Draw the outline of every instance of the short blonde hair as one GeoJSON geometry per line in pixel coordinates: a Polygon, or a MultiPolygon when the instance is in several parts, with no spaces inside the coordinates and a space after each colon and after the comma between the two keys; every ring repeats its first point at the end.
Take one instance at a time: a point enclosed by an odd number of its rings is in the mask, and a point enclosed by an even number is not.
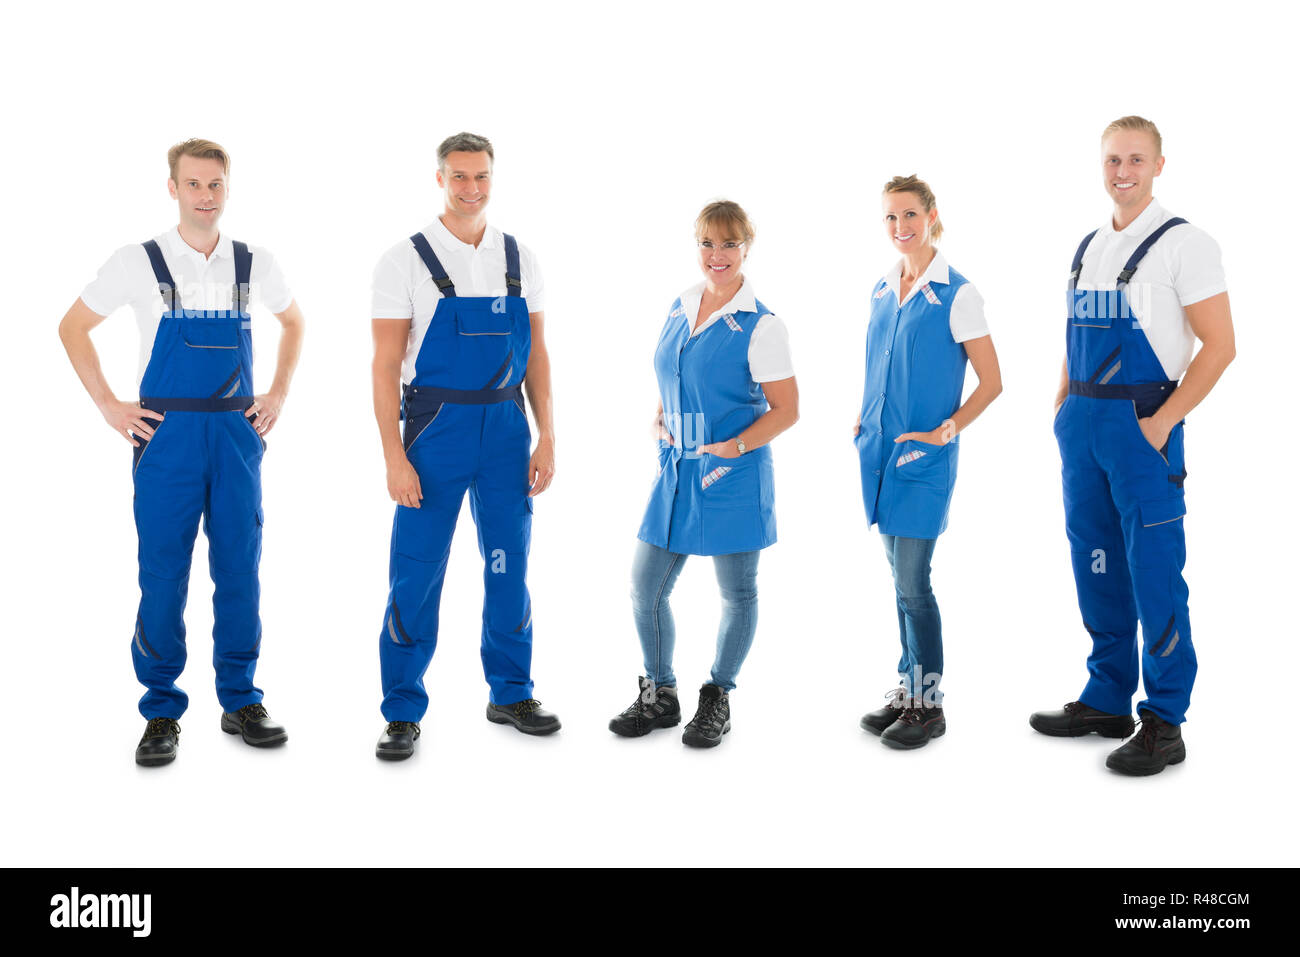
{"type": "Polygon", "coordinates": [[[1153,137],[1155,144],[1157,157],[1162,156],[1162,139],[1158,129],[1154,123],[1148,119],[1135,115],[1130,115],[1114,120],[1102,132],[1101,139],[1103,143],[1111,134],[1121,130],[1146,132],[1153,137]]]}
{"type": "MultiPolygon", "coordinates": [[[[933,212],[936,208],[935,196],[927,183],[914,174],[906,176],[896,176],[885,184],[882,195],[893,193],[909,192],[917,195],[926,213],[933,212]]],[[[929,234],[931,243],[937,243],[943,231],[943,225],[937,214],[934,223],[930,226],[929,234]]]]}
{"type": "Polygon", "coordinates": [[[193,138],[173,145],[169,150],[168,155],[169,173],[171,180],[175,182],[177,178],[177,168],[179,160],[182,156],[187,156],[204,159],[216,159],[222,162],[225,173],[228,177],[230,170],[230,161],[228,153],[218,144],[210,140],[193,138]]]}
{"type": "Polygon", "coordinates": [[[695,223],[695,233],[697,240],[703,237],[712,229],[719,229],[724,234],[718,239],[732,239],[751,244],[754,238],[755,231],[745,211],[735,201],[719,200],[707,204],[699,214],[695,223]]]}

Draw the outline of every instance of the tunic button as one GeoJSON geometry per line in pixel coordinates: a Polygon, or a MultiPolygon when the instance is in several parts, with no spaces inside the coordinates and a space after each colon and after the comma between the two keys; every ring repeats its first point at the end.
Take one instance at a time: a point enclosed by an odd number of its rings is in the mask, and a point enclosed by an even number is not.
{"type": "Polygon", "coordinates": [[[885,357],[890,355],[890,350],[886,349],[884,352],[885,357]]]}
{"type": "Polygon", "coordinates": [[[880,470],[874,470],[874,474],[878,476],[881,474],[880,470]]]}

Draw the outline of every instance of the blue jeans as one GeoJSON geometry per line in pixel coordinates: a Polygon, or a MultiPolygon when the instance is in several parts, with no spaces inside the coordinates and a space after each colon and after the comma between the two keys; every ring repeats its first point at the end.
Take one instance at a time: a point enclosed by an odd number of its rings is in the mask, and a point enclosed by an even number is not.
{"type": "MultiPolygon", "coordinates": [[[[675,627],[668,600],[688,556],[639,541],[633,563],[632,587],[633,615],[643,652],[645,674],[659,686],[676,686],[672,663],[675,640],[675,627]]],[[[756,577],[759,551],[713,556],[722,599],[722,614],[717,639],[717,648],[710,682],[729,692],[735,688],[735,679],[753,641],[757,623],[757,598],[756,577]]]]}
{"type": "Polygon", "coordinates": [[[907,697],[919,697],[928,706],[942,706],[942,693],[939,689],[943,666],[941,622],[938,606],[930,585],[930,564],[937,540],[881,535],[894,579],[902,655],[899,665],[900,682],[907,697]]]}

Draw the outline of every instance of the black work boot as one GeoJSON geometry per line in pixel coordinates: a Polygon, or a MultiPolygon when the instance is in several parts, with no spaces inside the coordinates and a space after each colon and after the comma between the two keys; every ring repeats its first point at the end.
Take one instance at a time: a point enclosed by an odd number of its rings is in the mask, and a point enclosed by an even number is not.
{"type": "Polygon", "coordinates": [[[932,739],[943,735],[946,731],[946,723],[942,707],[922,707],[908,706],[903,709],[897,720],[885,729],[881,734],[882,743],[892,748],[908,750],[923,747],[932,739]]]}
{"type": "Polygon", "coordinates": [[[174,760],[178,751],[180,727],[176,720],[168,718],[154,718],[148,720],[144,733],[135,752],[135,762],[142,766],[158,766],[167,764],[174,760]]]}
{"type": "Polygon", "coordinates": [[[684,730],[682,740],[685,745],[696,747],[713,747],[719,745],[723,735],[731,729],[728,694],[721,687],[711,684],[706,684],[701,687],[698,707],[695,715],[684,730]]]}
{"type": "Polygon", "coordinates": [[[1122,774],[1134,776],[1145,776],[1159,773],[1168,765],[1177,764],[1185,760],[1186,751],[1179,726],[1170,723],[1144,709],[1139,711],[1141,722],[1140,729],[1130,740],[1107,756],[1106,767],[1122,774]]]}
{"type": "Polygon", "coordinates": [[[1061,710],[1037,712],[1031,715],[1030,724],[1035,731],[1051,736],[1082,736],[1094,732],[1103,737],[1126,738],[1134,732],[1134,722],[1132,716],[1106,713],[1092,708],[1078,701],[1067,703],[1061,710]]]}
{"type": "Polygon", "coordinates": [[[284,727],[270,719],[266,709],[261,703],[252,703],[233,713],[222,713],[220,725],[222,730],[229,734],[240,734],[245,743],[257,747],[266,747],[278,745],[287,741],[287,733],[284,727]]]}
{"type": "Polygon", "coordinates": [[[523,733],[533,735],[547,735],[560,729],[561,725],[557,716],[542,709],[539,701],[531,698],[505,705],[488,704],[486,712],[487,719],[493,723],[510,724],[523,733]]]}
{"type": "Polygon", "coordinates": [[[655,687],[654,682],[647,677],[638,677],[640,692],[636,700],[623,712],[610,720],[608,727],[612,732],[621,736],[636,737],[645,735],[654,729],[672,727],[680,723],[681,711],[676,688],[671,686],[655,687]]]}
{"type": "Polygon", "coordinates": [[[420,725],[416,722],[394,721],[388,723],[385,730],[377,742],[375,753],[377,758],[391,761],[407,759],[414,754],[416,741],[420,735],[420,725]]]}
{"type": "Polygon", "coordinates": [[[860,725],[862,729],[878,736],[898,719],[910,702],[902,687],[895,687],[886,696],[888,702],[884,707],[868,713],[861,718],[860,725]]]}

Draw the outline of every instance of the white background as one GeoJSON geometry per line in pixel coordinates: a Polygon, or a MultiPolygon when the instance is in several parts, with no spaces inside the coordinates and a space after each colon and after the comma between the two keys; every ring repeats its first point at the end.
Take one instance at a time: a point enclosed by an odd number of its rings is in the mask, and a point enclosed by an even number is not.
{"type": "MultiPolygon", "coordinates": [[[[858,864],[1214,865],[1295,863],[1290,689],[1296,662],[1287,378],[1294,370],[1294,14],[1263,4],[723,4],[227,4],[25,5],[6,26],[3,273],[8,341],[3,386],[11,433],[3,476],[6,777],[0,835],[4,863],[41,865],[858,864]],[[149,238],[177,221],[165,187],[167,146],[192,135],[217,139],[234,157],[225,231],[275,252],[309,321],[301,368],[266,457],[262,688],[292,737],[282,750],[260,753],[219,732],[210,663],[210,589],[201,535],[191,586],[187,712],[178,761],[158,771],[131,763],[142,724],[128,646],[137,597],[129,447],[106,428],[72,372],[55,334],[58,320],[115,247],[149,238]],[[491,136],[498,156],[490,219],[533,247],[544,270],[558,433],[558,478],[537,504],[532,551],[536,694],[565,721],[559,735],[535,740],[486,722],[478,649],[481,567],[467,510],[455,541],[419,754],[401,765],[377,763],[380,634],[392,510],[370,406],[369,273],[381,252],[441,211],[433,180],[435,144],[463,128],[491,136]],[[1240,356],[1188,423],[1188,576],[1200,673],[1186,731],[1188,762],[1149,780],[1122,779],[1102,766],[1111,741],[1045,739],[1028,729],[1027,714],[1078,697],[1088,642],[1079,622],[1064,532],[1051,404],[1063,352],[1062,287],[1074,246],[1109,214],[1097,149],[1101,128],[1128,112],[1158,121],[1168,159],[1156,196],[1223,246],[1240,356]],[[628,601],[630,555],[656,463],[646,424],[656,400],[650,354],[672,298],[698,279],[690,228],[700,205],[719,196],[741,201],[759,228],[746,274],[791,329],[803,419],[775,443],[779,542],[761,558],[759,634],[732,700],[734,730],[715,751],[683,749],[676,732],[619,740],[604,725],[633,699],[640,662],[628,601]],[[863,518],[851,428],[859,404],[868,289],[894,258],[879,224],[879,188],[891,175],[916,172],[933,184],[946,227],[944,255],[984,293],[1006,391],[963,438],[960,481],[933,572],[945,626],[947,736],[917,753],[892,753],[856,725],[894,683],[896,619],[883,549],[863,518]]],[[[674,595],[683,699],[707,678],[719,608],[710,562],[693,558],[674,595]]],[[[117,395],[134,398],[135,323],[122,311],[94,334],[117,395]]],[[[258,315],[259,382],[269,384],[278,324],[258,315]]]]}

